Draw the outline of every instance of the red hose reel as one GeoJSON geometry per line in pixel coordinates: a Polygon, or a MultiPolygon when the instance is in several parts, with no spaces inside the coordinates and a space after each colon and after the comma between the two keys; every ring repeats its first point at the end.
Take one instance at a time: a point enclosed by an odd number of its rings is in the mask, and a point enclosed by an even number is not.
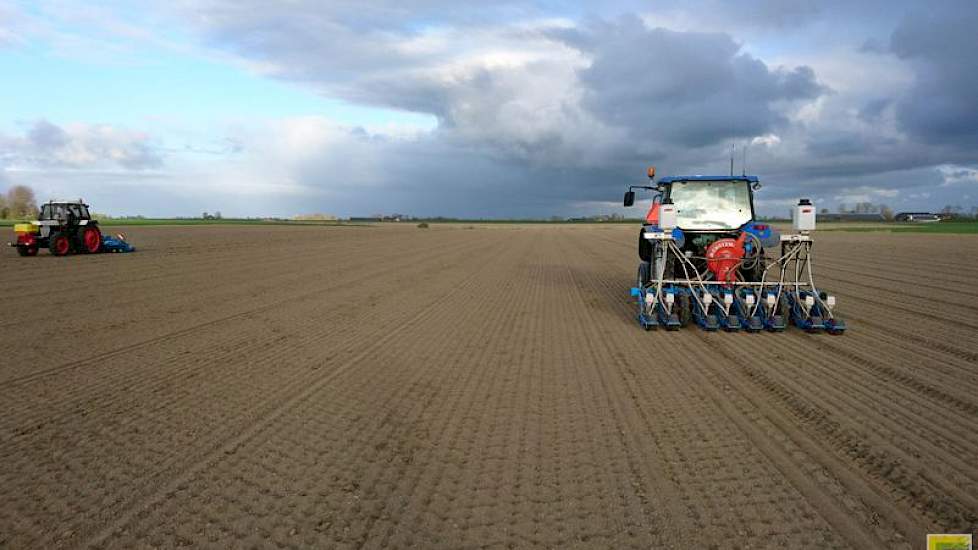
{"type": "Polygon", "coordinates": [[[730,283],[737,280],[736,268],[745,255],[744,244],[749,235],[743,231],[737,239],[729,238],[720,239],[709,245],[706,251],[707,266],[715,275],[718,281],[730,283]]]}

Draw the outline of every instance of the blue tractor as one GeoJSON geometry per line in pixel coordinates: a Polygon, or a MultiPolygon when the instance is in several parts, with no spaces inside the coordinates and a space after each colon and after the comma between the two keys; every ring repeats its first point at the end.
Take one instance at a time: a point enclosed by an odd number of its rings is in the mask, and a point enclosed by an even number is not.
{"type": "Polygon", "coordinates": [[[811,332],[843,333],[846,324],[834,314],[835,297],[819,290],[814,284],[811,255],[815,225],[815,208],[808,199],[801,199],[793,211],[792,233],[783,235],[771,225],[756,220],[753,195],[761,186],[756,176],[669,176],[655,180],[655,168],[649,168],[650,185],[630,186],[624,197],[624,206],[629,207],[635,203],[635,188],[653,192],[652,203],[639,234],[638,251],[640,261],[635,285],[630,292],[637,302],[639,324],[647,330],[660,327],[674,330],[693,323],[706,330],[782,331],[790,324],[811,332]]]}

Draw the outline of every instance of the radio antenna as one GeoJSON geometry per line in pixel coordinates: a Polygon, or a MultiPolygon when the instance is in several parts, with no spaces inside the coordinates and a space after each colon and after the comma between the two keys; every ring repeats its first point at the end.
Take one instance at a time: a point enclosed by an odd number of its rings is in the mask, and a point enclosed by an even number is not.
{"type": "Polygon", "coordinates": [[[742,176],[746,176],[746,170],[747,152],[750,142],[748,141],[749,142],[745,142],[745,144],[743,148],[742,171],[742,176]]]}
{"type": "Polygon", "coordinates": [[[732,177],[734,173],[734,159],[735,149],[735,145],[732,141],[731,145],[730,162],[730,174],[728,174],[732,177]]]}

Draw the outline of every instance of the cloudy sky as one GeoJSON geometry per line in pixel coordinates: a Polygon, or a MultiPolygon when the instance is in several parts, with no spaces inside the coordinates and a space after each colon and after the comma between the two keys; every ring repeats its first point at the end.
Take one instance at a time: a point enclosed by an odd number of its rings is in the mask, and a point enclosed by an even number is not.
{"type": "Polygon", "coordinates": [[[32,186],[41,198],[82,196],[103,213],[160,216],[195,215],[205,210],[247,216],[324,212],[347,216],[385,212],[476,217],[522,217],[615,212],[626,184],[641,183],[646,165],[655,163],[661,174],[726,173],[733,143],[738,173],[746,150],[747,170],[763,179],[758,206],[763,213],[783,213],[798,196],[810,197],[826,208],[866,200],[904,210],[978,205],[978,1],[717,0],[600,2],[330,1],[173,0],[168,2],[0,2],[0,189],[20,183],[32,186]]]}

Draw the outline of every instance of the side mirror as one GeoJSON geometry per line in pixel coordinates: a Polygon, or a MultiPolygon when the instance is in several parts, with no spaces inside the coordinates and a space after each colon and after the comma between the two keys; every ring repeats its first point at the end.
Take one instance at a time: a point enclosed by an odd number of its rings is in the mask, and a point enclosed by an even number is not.
{"type": "Polygon", "coordinates": [[[755,191],[760,190],[762,186],[760,182],[754,182],[752,185],[752,189],[755,191]]]}
{"type": "Polygon", "coordinates": [[[635,197],[635,192],[630,190],[625,193],[623,203],[625,207],[633,206],[635,197]]]}

